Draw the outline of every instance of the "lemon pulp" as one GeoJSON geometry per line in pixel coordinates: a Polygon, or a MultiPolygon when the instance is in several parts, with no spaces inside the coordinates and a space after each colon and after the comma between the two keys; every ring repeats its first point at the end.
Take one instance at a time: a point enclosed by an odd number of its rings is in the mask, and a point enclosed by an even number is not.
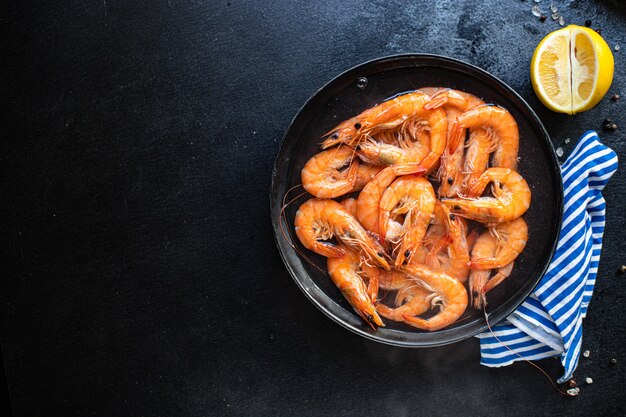
{"type": "Polygon", "coordinates": [[[591,29],[574,25],[570,25],[547,35],[536,48],[531,64],[531,78],[535,92],[540,99],[546,106],[554,111],[571,114],[590,109],[598,103],[609,89],[613,76],[613,56],[607,44],[596,32],[591,29]]]}

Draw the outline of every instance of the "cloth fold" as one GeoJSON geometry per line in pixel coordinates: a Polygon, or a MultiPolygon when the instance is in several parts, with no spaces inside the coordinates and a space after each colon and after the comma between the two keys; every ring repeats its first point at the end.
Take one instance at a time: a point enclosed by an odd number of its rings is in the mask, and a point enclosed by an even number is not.
{"type": "Polygon", "coordinates": [[[605,222],[605,203],[601,191],[617,168],[617,156],[614,151],[600,143],[598,135],[595,131],[587,131],[561,168],[564,191],[564,214],[557,247],[547,271],[529,298],[504,321],[492,328],[493,334],[487,331],[477,336],[480,340],[481,364],[493,367],[505,366],[522,359],[517,354],[530,361],[559,355],[565,371],[558,383],[569,381],[577,366],[582,343],[582,320],[585,316],[592,295],[598,268],[605,222]],[[508,346],[511,350],[501,344],[494,335],[508,346]]]}

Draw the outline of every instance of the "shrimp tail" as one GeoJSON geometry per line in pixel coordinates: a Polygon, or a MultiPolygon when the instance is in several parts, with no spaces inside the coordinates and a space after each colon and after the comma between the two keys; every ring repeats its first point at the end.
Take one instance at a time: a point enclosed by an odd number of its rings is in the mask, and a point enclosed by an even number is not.
{"type": "Polygon", "coordinates": [[[430,101],[424,105],[424,108],[428,110],[435,109],[440,107],[444,105],[448,102],[448,95],[447,95],[449,90],[443,90],[433,95],[430,101]]]}
{"type": "Polygon", "coordinates": [[[350,184],[350,190],[352,190],[353,189],[357,179],[359,167],[359,162],[358,158],[354,158],[351,163],[349,168],[347,177],[349,178],[350,184]]]}
{"type": "Polygon", "coordinates": [[[446,233],[434,244],[429,254],[430,255],[435,255],[437,254],[444,249],[449,245],[453,243],[453,240],[449,233],[446,233]]]}
{"type": "Polygon", "coordinates": [[[450,154],[454,153],[459,145],[461,144],[465,134],[465,129],[459,125],[458,121],[454,121],[452,125],[451,130],[450,136],[448,142],[448,151],[450,154]]]}
{"type": "Polygon", "coordinates": [[[469,284],[470,290],[470,294],[472,305],[477,309],[481,309],[486,306],[485,285],[489,279],[489,271],[473,271],[470,277],[469,284]]]}
{"type": "Polygon", "coordinates": [[[428,320],[418,317],[407,315],[402,316],[406,323],[414,327],[424,330],[433,331],[438,330],[450,324],[448,323],[440,324],[438,321],[428,320]]]}
{"type": "Polygon", "coordinates": [[[498,273],[491,278],[484,286],[484,293],[487,293],[498,285],[508,277],[512,271],[514,262],[513,262],[499,269],[498,273]]]}

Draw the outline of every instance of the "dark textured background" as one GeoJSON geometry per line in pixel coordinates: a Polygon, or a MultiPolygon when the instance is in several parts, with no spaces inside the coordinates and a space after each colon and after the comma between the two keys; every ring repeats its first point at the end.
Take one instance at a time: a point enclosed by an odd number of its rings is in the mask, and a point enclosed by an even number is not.
{"type": "MultiPolygon", "coordinates": [[[[409,350],[376,344],[348,332],[324,316],[299,291],[282,264],[273,241],[267,202],[271,169],[283,132],[304,101],[334,75],[363,61],[394,53],[430,52],[462,59],[488,70],[518,91],[540,115],[556,145],[571,151],[582,131],[599,127],[606,116],[614,119],[621,129],[601,135],[604,142],[624,156],[625,101],[603,100],[595,109],[573,117],[553,114],[540,105],[530,86],[528,68],[534,46],[559,24],[549,19],[542,23],[530,13],[532,1],[419,1],[341,2],[147,1],[102,0],[98,1],[27,1],[1,5],[2,55],[2,136],[0,151],[2,215],[2,349],[14,413],[21,416],[321,415],[597,415],[624,414],[626,277],[615,272],[626,260],[624,170],[619,170],[607,187],[608,219],[597,289],[585,322],[583,348],[591,350],[591,358],[581,360],[576,379],[593,378],[576,399],[559,397],[538,372],[524,362],[501,370],[480,367],[477,339],[437,349],[409,350]]],[[[626,9],[615,1],[554,1],[569,24],[591,20],[611,46],[625,43],[626,9]]],[[[611,93],[623,90],[626,49],[615,53],[616,73],[611,93]]],[[[562,372],[556,359],[539,362],[555,378],[562,372]]]]}

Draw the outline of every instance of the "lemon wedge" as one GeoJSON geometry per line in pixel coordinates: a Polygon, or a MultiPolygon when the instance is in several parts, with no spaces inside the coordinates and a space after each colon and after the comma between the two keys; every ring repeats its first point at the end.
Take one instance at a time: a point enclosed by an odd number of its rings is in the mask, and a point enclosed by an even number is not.
{"type": "Polygon", "coordinates": [[[544,105],[554,111],[569,114],[573,114],[591,109],[603,98],[612,83],[614,67],[614,61],[612,53],[609,47],[602,37],[592,29],[575,25],[571,25],[550,33],[538,44],[531,61],[531,80],[535,92],[544,105]]]}

